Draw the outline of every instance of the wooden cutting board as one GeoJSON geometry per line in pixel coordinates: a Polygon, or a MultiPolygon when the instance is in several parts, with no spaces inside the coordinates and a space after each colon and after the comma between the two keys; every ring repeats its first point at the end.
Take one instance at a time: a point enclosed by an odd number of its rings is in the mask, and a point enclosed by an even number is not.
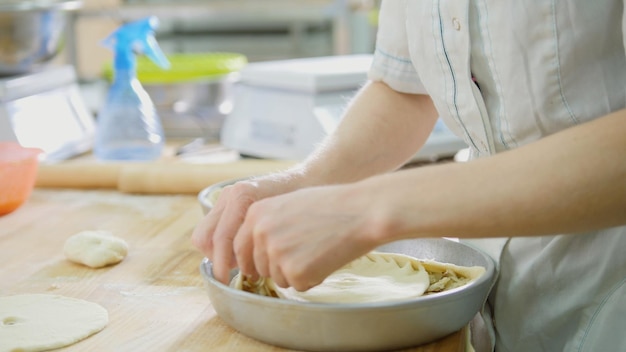
{"type": "MultiPolygon", "coordinates": [[[[27,203],[16,211],[0,218],[0,257],[2,264],[0,275],[0,295],[27,293],[47,293],[79,298],[98,303],[108,310],[110,322],[104,330],[62,351],[281,351],[287,350],[265,344],[247,337],[230,328],[218,317],[210,302],[198,268],[203,256],[190,244],[190,233],[201,217],[201,209],[194,195],[131,195],[113,191],[36,189],[27,203]],[[62,248],[66,238],[80,231],[93,229],[109,231],[127,241],[130,247],[128,257],[117,265],[100,269],[92,269],[69,262],[63,257],[62,248]]],[[[463,330],[434,343],[405,351],[437,352],[464,351],[465,335],[463,330]]]]}

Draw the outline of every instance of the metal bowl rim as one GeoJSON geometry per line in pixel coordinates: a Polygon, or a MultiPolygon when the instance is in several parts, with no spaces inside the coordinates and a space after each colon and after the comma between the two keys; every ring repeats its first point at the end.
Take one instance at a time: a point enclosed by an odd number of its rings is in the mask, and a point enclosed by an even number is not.
{"type": "Polygon", "coordinates": [[[213,206],[209,199],[210,194],[216,190],[235,183],[241,181],[251,179],[248,177],[244,177],[242,178],[232,179],[215,183],[205,188],[200,191],[197,197],[199,202],[208,209],[211,209],[213,206]]]}
{"type": "Polygon", "coordinates": [[[373,302],[361,303],[337,303],[303,302],[279,299],[257,295],[244,291],[234,289],[218,281],[208,272],[207,268],[211,263],[208,258],[204,258],[200,265],[200,270],[207,284],[212,285],[231,296],[241,300],[252,300],[278,306],[289,307],[308,310],[330,310],[335,311],[339,310],[343,311],[362,310],[374,310],[405,309],[412,306],[419,305],[427,305],[429,306],[443,304],[460,299],[465,296],[480,290],[483,285],[491,285],[495,276],[495,264],[493,260],[490,256],[478,249],[466,244],[458,243],[478,252],[487,262],[484,274],[476,280],[468,284],[451,290],[430,295],[417,297],[409,300],[373,302]]]}

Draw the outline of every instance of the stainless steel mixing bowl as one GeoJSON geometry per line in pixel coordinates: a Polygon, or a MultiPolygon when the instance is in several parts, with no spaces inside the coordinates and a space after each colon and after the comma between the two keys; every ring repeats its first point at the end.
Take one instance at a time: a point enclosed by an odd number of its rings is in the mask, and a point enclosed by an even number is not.
{"type": "Polygon", "coordinates": [[[4,76],[24,74],[32,71],[50,62],[63,48],[68,15],[67,11],[78,9],[83,1],[71,0],[5,0],[0,3],[0,75],[4,76]]]}
{"type": "MultiPolygon", "coordinates": [[[[431,342],[454,332],[467,325],[484,304],[495,276],[494,263],[490,257],[478,249],[448,239],[417,239],[396,242],[380,247],[379,251],[405,254],[420,258],[466,266],[482,266],[486,268],[485,274],[475,281],[453,290],[400,302],[338,304],[306,303],[260,296],[228,287],[213,278],[211,262],[206,258],[201,264],[200,270],[205,280],[211,302],[218,315],[229,325],[243,334],[269,344],[292,349],[312,351],[378,351],[405,348],[431,342]]],[[[233,269],[231,278],[238,273],[233,269]]]]}

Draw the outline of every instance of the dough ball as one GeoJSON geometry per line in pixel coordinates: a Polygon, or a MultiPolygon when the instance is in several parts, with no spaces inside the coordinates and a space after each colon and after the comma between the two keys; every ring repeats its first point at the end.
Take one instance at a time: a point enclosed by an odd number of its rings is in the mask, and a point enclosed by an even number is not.
{"type": "Polygon", "coordinates": [[[68,260],[94,268],[98,268],[118,263],[122,261],[128,252],[128,244],[123,240],[113,236],[110,232],[104,231],[83,231],[72,236],[67,239],[64,246],[64,253],[68,260]]]}
{"type": "Polygon", "coordinates": [[[45,351],[70,345],[88,337],[102,330],[108,324],[108,313],[103,307],[95,303],[63,296],[42,294],[25,294],[0,297],[0,351],[45,351]]]}

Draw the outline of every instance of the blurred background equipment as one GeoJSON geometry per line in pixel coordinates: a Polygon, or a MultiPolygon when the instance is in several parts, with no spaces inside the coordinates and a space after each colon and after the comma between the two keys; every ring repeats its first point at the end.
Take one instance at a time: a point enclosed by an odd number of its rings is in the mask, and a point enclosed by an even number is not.
{"type": "MultiPolygon", "coordinates": [[[[338,125],[349,100],[367,80],[367,75],[372,59],[372,54],[356,54],[252,63],[242,69],[240,82],[235,91],[233,112],[225,119],[221,133],[221,141],[223,145],[238,151],[243,155],[264,158],[300,160],[309,155],[325,136],[333,132],[338,125]]],[[[457,151],[466,147],[465,143],[455,135],[439,120],[426,143],[412,160],[431,160],[453,156],[457,151]]]]}
{"type": "Polygon", "coordinates": [[[154,36],[172,64],[171,72],[165,73],[167,77],[154,73],[149,63],[138,56],[138,78],[158,108],[166,138],[202,138],[209,142],[218,141],[223,121],[233,108],[234,88],[238,79],[238,71],[249,62],[255,62],[373,52],[376,28],[375,13],[377,0],[270,0],[266,1],[248,0],[85,0],[84,6],[72,16],[68,60],[77,69],[90,111],[98,111],[103,104],[101,96],[108,89],[102,81],[103,75],[110,82],[111,54],[102,48],[98,41],[123,24],[150,15],[158,17],[160,24],[154,36]],[[196,76],[178,77],[181,70],[196,76]]]}
{"type": "Polygon", "coordinates": [[[55,60],[63,50],[67,36],[68,18],[72,12],[81,6],[81,1],[45,0],[8,0],[0,3],[0,141],[15,141],[26,147],[35,147],[44,150],[43,158],[50,160],[63,159],[87,151],[91,146],[94,128],[93,117],[84,105],[73,67],[57,64],[55,60]]]}
{"type": "MultiPolygon", "coordinates": [[[[159,114],[166,137],[179,138],[201,138],[212,141],[217,141],[224,118],[233,110],[233,87],[238,79],[238,73],[247,63],[247,59],[244,55],[237,53],[215,52],[205,53],[177,53],[166,55],[172,67],[167,70],[163,70],[145,57],[137,57],[137,77],[146,91],[150,96],[159,114]]],[[[105,70],[105,76],[110,83],[113,73],[111,65],[106,65],[105,70]]]]}
{"type": "Polygon", "coordinates": [[[47,64],[63,50],[68,19],[68,11],[75,10],[81,6],[81,1],[41,0],[36,1],[22,0],[3,0],[0,4],[0,76],[12,76],[29,73],[47,64]]]}
{"type": "Polygon", "coordinates": [[[244,54],[250,62],[321,56],[372,53],[375,41],[377,1],[368,0],[183,0],[86,0],[83,8],[72,16],[73,39],[70,56],[82,79],[95,79],[100,75],[102,66],[111,56],[97,44],[98,40],[116,28],[123,22],[131,21],[150,15],[157,16],[161,23],[157,32],[157,40],[167,54],[182,53],[230,52],[244,54]]]}
{"type": "Polygon", "coordinates": [[[371,63],[371,55],[363,54],[280,60],[252,63],[245,67],[241,72],[240,84],[236,87],[233,112],[225,119],[221,134],[221,143],[247,156],[299,160],[305,158],[323,138],[336,127],[349,100],[366,80],[366,75],[371,63]]]}

